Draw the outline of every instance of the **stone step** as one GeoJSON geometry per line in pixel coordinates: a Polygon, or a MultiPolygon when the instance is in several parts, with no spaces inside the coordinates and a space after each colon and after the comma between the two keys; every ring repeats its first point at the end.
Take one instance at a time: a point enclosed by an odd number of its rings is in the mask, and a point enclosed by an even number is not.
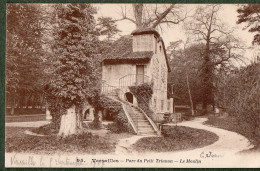
{"type": "Polygon", "coordinates": [[[153,127],[152,126],[148,124],[147,125],[141,124],[136,125],[139,127],[137,128],[149,128],[153,129],[153,127]]]}
{"type": "Polygon", "coordinates": [[[141,123],[138,122],[138,124],[137,122],[138,126],[151,126],[150,123],[143,122],[141,123]]]}
{"type": "Polygon", "coordinates": [[[138,130],[138,133],[141,134],[155,134],[157,133],[153,130],[138,130]]]}
{"type": "Polygon", "coordinates": [[[156,138],[157,134],[155,133],[139,133],[139,135],[144,136],[155,136],[156,138]]]}
{"type": "Polygon", "coordinates": [[[133,121],[138,121],[138,123],[150,123],[147,119],[143,119],[141,120],[135,120],[133,121]]]}
{"type": "Polygon", "coordinates": [[[154,131],[153,128],[154,127],[142,127],[138,126],[138,130],[143,131],[154,131]]]}
{"type": "Polygon", "coordinates": [[[133,121],[138,123],[139,124],[146,123],[150,124],[151,123],[147,120],[142,120],[136,119],[132,119],[133,121]]]}
{"type": "Polygon", "coordinates": [[[131,116],[133,120],[134,119],[145,120],[147,119],[143,116],[131,116]]]}

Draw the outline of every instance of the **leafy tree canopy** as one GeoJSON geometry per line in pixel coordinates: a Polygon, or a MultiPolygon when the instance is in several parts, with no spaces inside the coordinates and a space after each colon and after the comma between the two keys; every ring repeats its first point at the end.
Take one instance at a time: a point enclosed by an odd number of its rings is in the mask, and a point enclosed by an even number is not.
{"type": "Polygon", "coordinates": [[[242,5],[237,11],[239,13],[238,18],[237,24],[243,23],[247,23],[246,29],[247,28],[249,28],[249,32],[256,32],[256,34],[252,43],[260,45],[260,4],[250,4],[246,5],[242,5]]]}

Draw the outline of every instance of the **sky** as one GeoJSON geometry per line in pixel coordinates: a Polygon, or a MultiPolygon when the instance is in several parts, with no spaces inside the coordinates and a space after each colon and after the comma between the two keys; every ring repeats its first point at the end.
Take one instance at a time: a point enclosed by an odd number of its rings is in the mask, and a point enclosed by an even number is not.
{"type": "MultiPolygon", "coordinates": [[[[250,47],[252,45],[251,43],[253,39],[254,34],[250,33],[247,29],[245,30],[244,31],[245,24],[236,24],[238,14],[236,11],[238,7],[238,5],[234,4],[222,4],[222,8],[219,14],[220,18],[225,24],[225,25],[230,27],[231,28],[235,28],[235,32],[237,36],[240,40],[244,42],[246,46],[250,47]]],[[[174,25],[170,28],[164,28],[163,31],[164,32],[160,32],[161,36],[163,39],[165,43],[166,47],[170,44],[168,43],[171,42],[179,40],[185,40],[186,37],[184,29],[182,24],[178,24],[180,25],[174,25]]],[[[99,4],[98,7],[98,16],[111,17],[115,19],[117,19],[121,18],[120,11],[121,10],[120,5],[122,4],[99,4]]],[[[135,25],[129,21],[124,20],[126,21],[121,21],[117,22],[117,27],[118,25],[119,30],[121,30],[120,35],[126,35],[131,34],[132,31],[135,30],[135,25]]],[[[252,60],[256,52],[259,52],[259,46],[258,49],[251,50],[246,50],[244,55],[245,55],[248,60],[248,61],[252,60]]],[[[187,9],[188,11],[192,13],[195,9],[197,5],[202,5],[200,4],[183,4],[183,7],[187,9]]],[[[131,6],[131,3],[127,5],[131,6]]]]}

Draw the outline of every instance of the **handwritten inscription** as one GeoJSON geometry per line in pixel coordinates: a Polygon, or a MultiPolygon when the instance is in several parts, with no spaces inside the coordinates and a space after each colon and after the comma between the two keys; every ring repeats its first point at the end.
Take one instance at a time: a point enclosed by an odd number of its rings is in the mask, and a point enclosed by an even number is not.
{"type": "Polygon", "coordinates": [[[223,157],[223,155],[214,153],[210,151],[208,152],[203,152],[200,154],[200,158],[218,158],[223,157]]]}
{"type": "Polygon", "coordinates": [[[36,161],[35,161],[33,156],[29,156],[22,159],[17,158],[17,154],[13,154],[15,155],[11,157],[11,165],[24,166],[36,166],[36,161]]]}

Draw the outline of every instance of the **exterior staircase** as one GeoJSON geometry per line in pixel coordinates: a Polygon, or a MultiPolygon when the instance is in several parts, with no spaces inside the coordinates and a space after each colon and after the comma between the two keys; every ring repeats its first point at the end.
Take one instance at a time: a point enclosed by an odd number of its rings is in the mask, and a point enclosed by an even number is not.
{"type": "MultiPolygon", "coordinates": [[[[136,133],[138,135],[160,136],[161,134],[155,123],[148,117],[142,109],[137,106],[133,105],[134,104],[127,102],[129,101],[122,100],[122,98],[118,97],[117,91],[123,91],[119,88],[116,88],[112,86],[106,85],[106,87],[102,89],[105,93],[103,94],[110,98],[121,103],[125,112],[126,116],[127,116],[128,120],[136,133]],[[105,92],[104,90],[108,89],[105,92]]],[[[123,94],[125,93],[120,93],[123,94]]]]}
{"type": "MultiPolygon", "coordinates": [[[[126,102],[124,102],[125,107],[128,113],[133,121],[135,125],[137,130],[137,134],[140,135],[152,135],[156,136],[158,135],[158,131],[154,128],[152,124],[142,110],[138,107],[130,103],[126,102]]],[[[156,126],[155,124],[154,126],[156,126]]]]}

